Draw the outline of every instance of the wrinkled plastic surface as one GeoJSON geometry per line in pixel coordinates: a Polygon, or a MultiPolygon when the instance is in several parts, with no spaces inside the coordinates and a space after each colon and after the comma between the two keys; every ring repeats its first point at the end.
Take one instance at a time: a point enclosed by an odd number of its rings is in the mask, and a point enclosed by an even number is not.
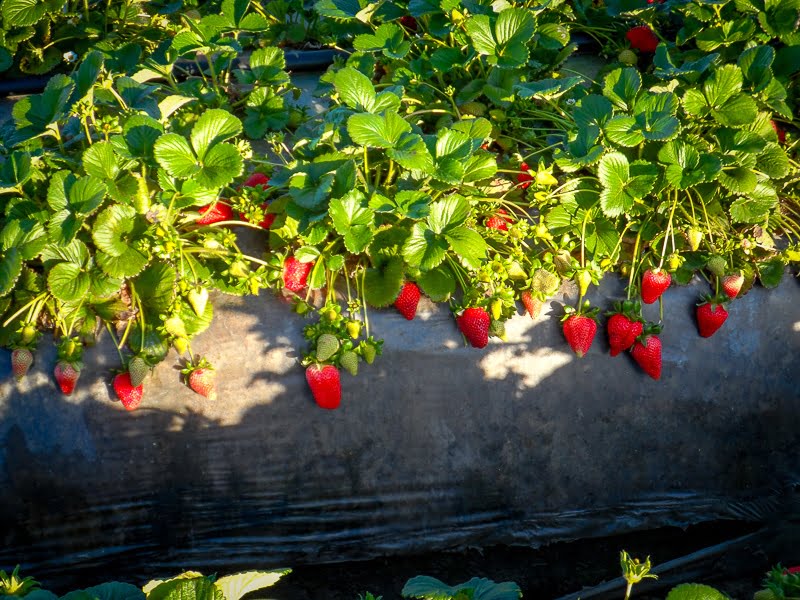
{"type": "MultiPolygon", "coordinates": [[[[245,566],[286,566],[502,543],[530,545],[725,518],[761,521],[777,508],[775,495],[782,482],[797,481],[800,315],[797,282],[788,277],[776,291],[755,290],[733,303],[728,321],[712,339],[700,339],[691,314],[702,285],[670,289],[665,296],[664,365],[659,383],[642,374],[628,356],[610,357],[602,334],[583,360],[571,354],[560,332],[561,301],[574,302],[574,296],[559,295],[537,321],[518,315],[508,325],[509,342],[492,341],[484,352],[465,347],[448,310],[424,304],[412,323],[390,310],[372,312],[372,333],[385,337],[384,355],[354,377],[342,374],[343,406],[334,412],[315,407],[297,360],[304,320],[274,297],[218,298],[215,322],[194,344],[194,352],[207,356],[218,368],[218,401],[206,401],[181,384],[174,352],[147,381],[142,408],[128,414],[115,399],[109,382],[119,360],[107,336],[85,354],[86,367],[73,397],[61,396],[51,376],[56,352],[45,339],[29,376],[18,385],[10,375],[7,351],[0,354],[0,568],[22,563],[25,571],[43,579],[57,572],[104,566],[112,576],[147,567],[170,574],[187,568],[231,572],[245,566]]],[[[606,306],[623,292],[618,280],[606,279],[599,297],[606,306]]]]}

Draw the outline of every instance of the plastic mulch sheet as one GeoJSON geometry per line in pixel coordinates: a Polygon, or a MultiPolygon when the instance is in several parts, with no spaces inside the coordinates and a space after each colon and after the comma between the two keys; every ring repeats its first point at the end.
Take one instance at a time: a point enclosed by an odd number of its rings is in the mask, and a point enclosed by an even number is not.
{"type": "MultiPolygon", "coordinates": [[[[147,380],[144,403],[129,414],[115,400],[109,383],[118,358],[107,337],[85,355],[86,367],[73,397],[62,397],[51,378],[56,351],[44,342],[29,377],[18,385],[10,375],[7,352],[0,360],[0,568],[22,563],[26,572],[43,579],[56,572],[104,567],[111,578],[142,567],[167,574],[190,568],[207,572],[340,561],[441,549],[506,543],[531,545],[720,519],[764,521],[781,509],[781,489],[798,479],[800,307],[796,282],[787,278],[778,290],[755,289],[733,304],[728,322],[712,339],[699,338],[691,314],[701,286],[672,288],[665,297],[664,362],[662,381],[649,380],[627,356],[611,358],[602,334],[584,359],[572,356],[560,333],[560,303],[575,297],[559,295],[538,321],[519,316],[510,321],[508,342],[493,341],[484,352],[465,347],[448,310],[423,305],[412,323],[390,310],[372,313],[372,334],[386,339],[383,356],[356,376],[343,375],[342,408],[328,412],[314,406],[298,361],[303,320],[274,298],[219,298],[214,324],[193,346],[217,366],[219,399],[209,403],[181,384],[174,352],[147,380]]],[[[622,293],[616,282],[603,284],[604,303],[622,293]]]]}

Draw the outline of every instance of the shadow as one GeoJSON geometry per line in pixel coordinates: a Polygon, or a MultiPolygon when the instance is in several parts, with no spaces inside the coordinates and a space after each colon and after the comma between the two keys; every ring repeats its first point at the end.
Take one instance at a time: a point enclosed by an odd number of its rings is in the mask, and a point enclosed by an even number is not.
{"type": "MultiPolygon", "coordinates": [[[[302,349],[303,319],[275,298],[219,298],[214,324],[195,344],[195,352],[208,357],[218,368],[218,401],[208,403],[179,382],[173,354],[147,379],[145,400],[138,411],[128,414],[113,398],[108,383],[116,354],[106,337],[85,354],[86,367],[73,398],[58,394],[51,375],[56,355],[43,344],[29,377],[18,385],[9,376],[6,352],[0,361],[0,568],[22,568],[59,593],[116,578],[139,584],[191,568],[208,573],[377,559],[390,568],[395,559],[443,551],[520,546],[543,551],[560,540],[592,540],[636,532],[722,521],[743,523],[743,529],[785,521],[797,509],[786,504],[786,489],[800,480],[795,451],[800,419],[796,373],[799,337],[786,324],[800,321],[794,299],[756,294],[733,305],[738,328],[756,319],[761,302],[783,312],[782,348],[774,348],[777,323],[754,336],[724,327],[710,346],[680,313],[697,293],[692,287],[669,290],[664,334],[664,375],[658,383],[647,378],[630,360],[609,357],[602,332],[588,355],[578,361],[562,340],[559,305],[575,298],[561,294],[537,321],[521,315],[509,322],[507,344],[493,340],[484,352],[465,347],[447,309],[432,307],[411,323],[390,310],[372,312],[372,332],[387,339],[383,356],[356,377],[342,374],[343,401],[339,411],[317,409],[295,358],[302,349]]],[[[334,580],[314,579],[308,566],[304,597],[342,598],[354,583],[331,568],[318,571],[334,580]]],[[[619,294],[610,282],[592,300],[619,294]]],[[[800,556],[772,556],[765,544],[763,556],[786,562],[800,556]]],[[[396,597],[400,588],[370,591],[396,597]]],[[[447,572],[426,573],[457,583],[447,572]]],[[[641,554],[657,553],[643,542],[641,554]]],[[[537,597],[535,581],[525,596],[537,597]]],[[[782,552],[793,553],[784,536],[782,552]]],[[[410,562],[423,573],[424,562],[410,562]]]]}

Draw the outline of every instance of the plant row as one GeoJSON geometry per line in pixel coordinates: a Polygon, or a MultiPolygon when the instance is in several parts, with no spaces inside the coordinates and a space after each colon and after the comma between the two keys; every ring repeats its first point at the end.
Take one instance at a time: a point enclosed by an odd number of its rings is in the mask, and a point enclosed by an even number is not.
{"type": "Polygon", "coordinates": [[[374,4],[319,0],[317,17],[341,28],[354,49],[322,75],[317,92],[328,100],[327,110],[313,117],[297,106],[281,48],[266,46],[244,55],[245,45],[258,46],[260,4],[228,0],[215,13],[196,19],[187,12],[152,48],[143,43],[141,61],[128,66],[122,50],[90,50],[71,74],[54,75],[43,93],[22,99],[13,107],[13,121],[0,135],[4,150],[0,174],[0,344],[11,348],[14,374],[24,377],[43,332],[52,331],[59,349],[54,375],[63,393],[72,393],[81,370],[81,352],[104,330],[115,339],[121,358],[113,388],[128,410],[141,404],[147,372],[174,348],[184,358],[186,383],[203,396],[216,396],[213,364],[191,352],[191,339],[206,329],[213,318],[212,293],[255,294],[266,288],[285,297],[310,320],[303,333],[309,345],[300,361],[317,404],[334,409],[341,401],[340,371],[355,373],[382,353],[382,340],[370,328],[369,309],[392,306],[413,320],[420,297],[447,303],[467,344],[483,349],[492,337],[505,338],[505,322],[522,309],[533,317],[566,280],[578,285],[577,305],[565,308],[563,334],[578,357],[587,353],[597,332],[597,312],[583,298],[609,272],[627,279],[627,297],[610,310],[607,327],[612,356],[628,349],[649,376],[661,377],[661,318],[647,322],[640,305],[660,303],[667,288],[701,276],[709,282],[709,295],[697,301],[698,334],[708,338],[724,324],[729,303],[757,283],[774,288],[788,266],[800,260],[796,109],[800,3],[749,0],[524,4],[443,1],[374,4]],[[570,70],[573,31],[595,38],[608,61],[594,81],[570,70]]]}
{"type": "MultiPolygon", "coordinates": [[[[270,587],[291,572],[291,568],[269,571],[249,571],[221,577],[215,575],[205,576],[195,571],[187,571],[175,577],[163,580],[152,580],[141,588],[128,583],[110,582],[70,592],[60,597],[63,600],[119,600],[126,598],[133,600],[238,600],[247,595],[270,587]]],[[[522,597],[522,591],[516,583],[510,581],[497,583],[488,579],[475,577],[463,583],[451,586],[431,576],[416,576],[407,581],[401,592],[401,597],[428,600],[517,600],[522,597]]],[[[772,600],[796,598],[800,592],[800,567],[785,569],[778,564],[765,576],[763,589],[755,593],[754,600],[772,600]]],[[[19,565],[9,574],[0,569],[0,599],[58,600],[59,596],[50,591],[41,588],[39,582],[31,577],[20,577],[19,565]]],[[[623,578],[626,583],[625,600],[629,600],[633,587],[645,579],[658,579],[651,571],[650,557],[643,562],[622,551],[620,561],[623,578]]],[[[693,583],[686,583],[673,587],[665,600],[727,600],[728,596],[708,585],[693,583]]],[[[367,592],[359,596],[359,600],[382,600],[367,592]]]]}

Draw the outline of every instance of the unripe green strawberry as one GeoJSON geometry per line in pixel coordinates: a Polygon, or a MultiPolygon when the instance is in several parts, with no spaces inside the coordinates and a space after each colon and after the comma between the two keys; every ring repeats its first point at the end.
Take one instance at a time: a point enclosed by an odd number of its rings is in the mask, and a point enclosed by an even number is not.
{"type": "Polygon", "coordinates": [[[618,60],[622,63],[626,65],[632,66],[638,64],[638,57],[633,51],[629,49],[625,49],[620,52],[618,56],[618,60]]]}
{"type": "Polygon", "coordinates": [[[27,348],[17,348],[12,351],[11,358],[12,371],[17,381],[23,380],[33,362],[34,358],[32,352],[27,348]]]}
{"type": "Polygon", "coordinates": [[[727,262],[723,256],[717,255],[712,255],[708,260],[706,266],[710,272],[719,277],[723,277],[727,269],[727,262]]]}
{"type": "Polygon", "coordinates": [[[184,322],[179,316],[175,315],[165,320],[164,326],[167,333],[177,338],[186,338],[187,335],[184,322]]]}
{"type": "Polygon", "coordinates": [[[461,113],[473,116],[480,117],[486,115],[487,106],[480,102],[467,102],[458,107],[461,113]]]}
{"type": "Polygon", "coordinates": [[[545,269],[539,268],[534,273],[531,282],[531,288],[546,297],[553,295],[557,291],[560,284],[560,278],[554,273],[545,269]]]}
{"type": "Polygon", "coordinates": [[[667,258],[667,262],[668,270],[673,271],[677,270],[682,266],[684,262],[684,258],[680,254],[676,253],[671,253],[667,258]]]}
{"type": "Polygon", "coordinates": [[[184,354],[188,349],[189,341],[188,343],[188,338],[184,337],[176,337],[173,341],[173,345],[176,350],[179,354],[184,354]]]}
{"type": "Polygon", "coordinates": [[[592,281],[591,273],[585,269],[581,269],[576,274],[576,281],[579,286],[580,295],[583,296],[587,293],[589,286],[592,281]]]}
{"type": "Polygon", "coordinates": [[[499,338],[504,341],[507,341],[506,329],[505,325],[505,321],[497,319],[491,321],[489,328],[489,335],[495,336],[499,338]]]}
{"type": "Polygon", "coordinates": [[[204,314],[209,295],[208,290],[199,285],[189,291],[187,295],[189,301],[194,311],[198,316],[202,316],[204,314]]]}
{"type": "Polygon", "coordinates": [[[366,363],[371,365],[374,361],[377,353],[376,348],[370,343],[366,342],[361,344],[362,351],[362,355],[364,358],[366,363]]]}
{"type": "Polygon", "coordinates": [[[690,228],[687,233],[688,240],[692,251],[697,251],[703,238],[703,233],[701,230],[694,228],[690,228]]]}
{"type": "Polygon", "coordinates": [[[149,371],[149,368],[145,360],[141,357],[135,356],[128,362],[128,371],[130,378],[131,385],[136,388],[142,385],[149,371]]]}
{"type": "Polygon", "coordinates": [[[340,363],[343,368],[348,371],[351,375],[356,376],[358,371],[358,366],[359,360],[358,356],[355,352],[351,351],[346,351],[342,353],[340,359],[340,363]]]}
{"type": "Polygon", "coordinates": [[[26,345],[30,344],[34,341],[36,337],[38,332],[34,325],[30,324],[27,324],[22,327],[20,334],[22,344],[26,345]]]}
{"type": "Polygon", "coordinates": [[[352,339],[356,339],[359,337],[362,325],[360,321],[352,319],[347,322],[346,326],[348,333],[352,339]]]}
{"type": "Polygon", "coordinates": [[[773,591],[769,589],[763,589],[755,592],[753,596],[753,600],[778,600],[777,597],[773,591]]]}
{"type": "Polygon", "coordinates": [[[569,251],[562,249],[554,256],[553,263],[558,273],[563,276],[570,272],[572,265],[571,256],[569,251]]]}
{"type": "Polygon", "coordinates": [[[554,177],[550,171],[545,170],[536,173],[535,179],[536,183],[541,186],[548,187],[554,186],[558,184],[558,180],[554,177]]]}
{"type": "Polygon", "coordinates": [[[513,280],[524,280],[527,276],[527,274],[517,261],[513,261],[510,265],[507,270],[509,278],[513,280]]]}
{"type": "Polygon", "coordinates": [[[335,335],[328,333],[324,333],[317,339],[316,358],[320,361],[325,361],[332,357],[339,349],[339,340],[335,335]]]}
{"type": "Polygon", "coordinates": [[[501,299],[495,298],[490,305],[491,314],[494,321],[499,321],[502,315],[503,303],[501,299]]]}

